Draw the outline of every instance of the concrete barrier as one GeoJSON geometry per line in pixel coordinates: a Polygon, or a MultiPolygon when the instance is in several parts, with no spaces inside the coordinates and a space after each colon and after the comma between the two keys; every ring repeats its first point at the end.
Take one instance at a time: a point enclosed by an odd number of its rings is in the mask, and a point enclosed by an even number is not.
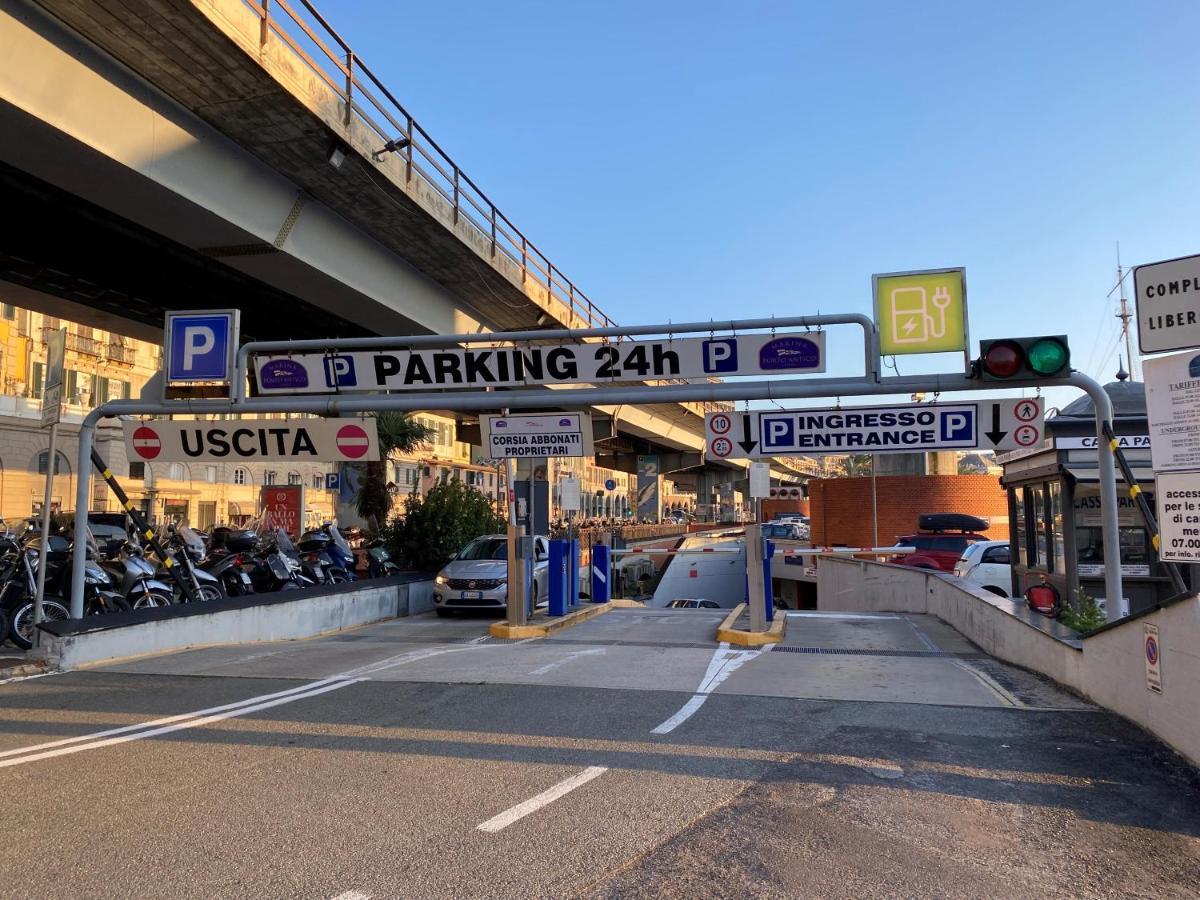
{"type": "Polygon", "coordinates": [[[39,653],[51,667],[69,669],[93,663],[204,646],[299,639],[342,630],[390,618],[417,614],[432,609],[432,581],[425,575],[401,575],[395,577],[238,598],[91,617],[83,620],[45,623],[39,653]]]}
{"type": "Polygon", "coordinates": [[[821,557],[818,566],[818,609],[834,611],[868,611],[930,614],[945,622],[988,653],[1000,659],[1043,674],[1149,730],[1195,764],[1200,763],[1200,598],[1192,597],[1161,605],[1108,626],[1085,638],[1033,612],[1021,601],[1004,598],[970,587],[946,574],[875,562],[821,557]],[[1163,693],[1147,689],[1144,650],[1144,626],[1148,623],[1159,627],[1163,693]]]}

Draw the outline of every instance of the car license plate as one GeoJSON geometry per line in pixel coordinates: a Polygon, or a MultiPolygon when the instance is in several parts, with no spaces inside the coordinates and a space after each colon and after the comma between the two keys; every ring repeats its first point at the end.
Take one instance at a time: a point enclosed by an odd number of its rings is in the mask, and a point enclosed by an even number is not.
{"type": "Polygon", "coordinates": [[[482,591],[463,591],[461,594],[462,599],[482,599],[483,595],[482,591]]]}
{"type": "Polygon", "coordinates": [[[246,585],[250,585],[251,581],[250,576],[246,572],[242,571],[239,573],[242,583],[246,585]]]}

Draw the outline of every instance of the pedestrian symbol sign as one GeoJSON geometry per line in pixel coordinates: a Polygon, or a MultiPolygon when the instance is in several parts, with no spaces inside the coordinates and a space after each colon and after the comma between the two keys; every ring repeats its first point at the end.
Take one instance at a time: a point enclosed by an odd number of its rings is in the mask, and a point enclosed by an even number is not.
{"type": "Polygon", "coordinates": [[[947,269],[877,275],[873,276],[875,320],[880,336],[880,352],[885,355],[894,355],[967,350],[967,338],[965,268],[947,269]]]}

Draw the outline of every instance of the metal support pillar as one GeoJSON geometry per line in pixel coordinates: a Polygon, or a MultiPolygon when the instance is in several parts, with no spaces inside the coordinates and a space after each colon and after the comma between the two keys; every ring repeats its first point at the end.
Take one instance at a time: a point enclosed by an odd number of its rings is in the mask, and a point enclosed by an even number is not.
{"type": "MultiPolygon", "coordinates": [[[[41,516],[41,549],[38,559],[33,621],[35,626],[43,620],[43,605],[48,554],[48,541],[50,526],[50,511],[53,489],[53,481],[56,469],[58,423],[54,422],[50,428],[46,479],[44,490],[44,498],[41,516]]],[[[34,644],[40,644],[40,631],[34,628],[34,644]]],[[[86,506],[82,516],[86,519],[86,506]]],[[[77,507],[76,518],[81,514],[77,507]]]]}
{"type": "Polygon", "coordinates": [[[747,601],[750,614],[750,632],[763,632],[767,630],[765,611],[764,550],[761,526],[753,522],[745,527],[745,544],[748,579],[748,596],[747,601]]]}

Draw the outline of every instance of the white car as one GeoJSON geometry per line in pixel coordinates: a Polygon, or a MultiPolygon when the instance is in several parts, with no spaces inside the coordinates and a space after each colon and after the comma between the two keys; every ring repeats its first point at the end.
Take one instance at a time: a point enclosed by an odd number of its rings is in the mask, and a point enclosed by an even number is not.
{"type": "MultiPolygon", "coordinates": [[[[436,576],[433,591],[433,598],[437,615],[446,617],[455,609],[484,609],[505,610],[507,605],[507,566],[508,548],[506,535],[484,535],[469,542],[436,576]]],[[[534,608],[548,604],[548,569],[549,547],[546,537],[536,536],[534,574],[531,590],[534,608]]]]}
{"type": "Polygon", "coordinates": [[[972,585],[982,588],[1003,597],[1008,597],[1011,590],[1011,564],[1009,541],[978,541],[968,546],[955,566],[954,574],[972,585]]]}

